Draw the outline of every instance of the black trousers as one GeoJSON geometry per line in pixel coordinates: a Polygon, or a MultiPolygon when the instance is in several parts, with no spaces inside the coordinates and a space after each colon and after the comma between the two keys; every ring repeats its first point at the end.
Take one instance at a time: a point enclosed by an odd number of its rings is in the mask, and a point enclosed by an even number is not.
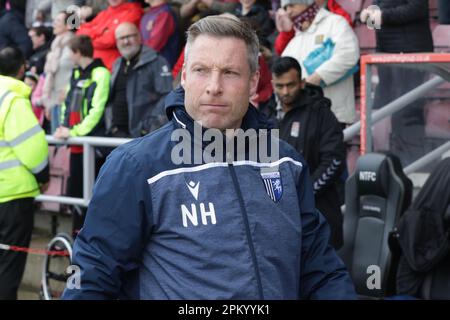
{"type": "MultiPolygon", "coordinates": [[[[34,218],[33,206],[34,198],[25,198],[2,203],[0,203],[0,243],[8,245],[12,245],[24,247],[29,247],[33,228],[34,218]]],[[[17,293],[24,271],[27,257],[27,253],[19,252],[7,251],[0,249],[0,300],[17,300],[17,293]]]]}

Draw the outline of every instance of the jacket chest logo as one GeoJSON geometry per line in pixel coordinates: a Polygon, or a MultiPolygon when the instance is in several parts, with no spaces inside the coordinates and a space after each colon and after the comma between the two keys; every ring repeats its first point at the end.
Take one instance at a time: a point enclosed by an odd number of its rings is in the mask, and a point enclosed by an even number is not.
{"type": "Polygon", "coordinates": [[[322,34],[320,34],[316,36],[315,39],[315,45],[321,45],[324,41],[325,36],[322,34]]]}
{"type": "Polygon", "coordinates": [[[267,193],[271,200],[275,202],[279,202],[282,196],[283,192],[281,177],[279,172],[261,172],[261,176],[267,193]]]}
{"type": "Polygon", "coordinates": [[[300,129],[300,122],[296,121],[295,120],[292,124],[291,128],[291,132],[290,133],[291,137],[297,138],[299,137],[300,129]]]}
{"type": "Polygon", "coordinates": [[[186,186],[193,197],[196,201],[188,205],[182,203],[181,208],[182,223],[184,228],[193,227],[198,227],[200,224],[199,220],[201,220],[201,225],[206,226],[210,224],[213,225],[217,224],[215,207],[212,202],[204,203],[198,203],[199,194],[200,186],[200,182],[190,181],[188,184],[186,181],[186,186]]]}

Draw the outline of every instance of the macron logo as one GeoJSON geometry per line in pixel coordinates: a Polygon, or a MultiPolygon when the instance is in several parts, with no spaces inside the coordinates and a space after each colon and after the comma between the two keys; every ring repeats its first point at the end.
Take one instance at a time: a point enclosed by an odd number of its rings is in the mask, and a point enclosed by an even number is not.
{"type": "Polygon", "coordinates": [[[191,182],[187,183],[186,184],[193,197],[198,201],[199,188],[200,182],[194,183],[196,182],[190,181],[191,182]]]}

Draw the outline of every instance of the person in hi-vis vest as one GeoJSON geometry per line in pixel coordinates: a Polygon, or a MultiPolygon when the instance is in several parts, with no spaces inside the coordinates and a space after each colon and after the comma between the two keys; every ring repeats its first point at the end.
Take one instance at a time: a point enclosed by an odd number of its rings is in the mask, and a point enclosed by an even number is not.
{"type": "MultiPolygon", "coordinates": [[[[33,205],[34,197],[47,188],[49,179],[48,148],[44,133],[33,113],[29,97],[32,90],[22,81],[25,73],[25,58],[19,49],[7,47],[0,51],[0,244],[28,247],[30,242],[33,226],[33,205]]],[[[24,270],[27,257],[26,253],[9,251],[0,249],[0,299],[16,299],[18,290],[24,270]]]]}

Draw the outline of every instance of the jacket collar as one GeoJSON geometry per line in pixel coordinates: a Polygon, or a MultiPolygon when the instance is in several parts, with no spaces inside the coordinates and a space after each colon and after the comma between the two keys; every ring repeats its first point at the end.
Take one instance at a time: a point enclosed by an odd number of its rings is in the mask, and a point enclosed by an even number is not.
{"type": "Polygon", "coordinates": [[[155,50],[144,45],[142,45],[141,53],[140,53],[138,62],[136,64],[134,67],[134,69],[136,69],[156,59],[158,55],[155,50]]]}
{"type": "Polygon", "coordinates": [[[95,59],[84,69],[82,69],[79,67],[76,69],[80,76],[80,78],[88,78],[92,71],[93,70],[96,68],[100,67],[104,67],[104,65],[100,59],[95,59]]]}
{"type": "MultiPolygon", "coordinates": [[[[173,122],[176,127],[188,130],[191,136],[191,137],[198,138],[195,132],[202,132],[200,139],[208,128],[203,128],[197,127],[198,125],[187,112],[184,106],[184,89],[180,86],[167,95],[165,102],[166,112],[169,119],[173,122]]],[[[254,107],[250,105],[247,112],[244,116],[241,127],[242,130],[253,129],[257,131],[261,129],[265,129],[269,130],[274,128],[273,124],[267,117],[267,116],[261,113],[254,107]]],[[[210,141],[199,141],[195,140],[191,142],[195,145],[200,145],[203,149],[210,144],[210,141]]],[[[225,138],[224,142],[228,140],[225,138]]]]}
{"type": "Polygon", "coordinates": [[[157,52],[152,49],[144,45],[142,45],[141,51],[139,55],[138,61],[134,67],[134,69],[136,69],[144,65],[149,63],[155,59],[157,58],[157,52]]]}
{"type": "MultiPolygon", "coordinates": [[[[137,58],[138,60],[134,67],[132,68],[135,69],[140,68],[140,67],[149,63],[157,58],[157,52],[150,48],[145,45],[142,45],[139,55],[137,58]]],[[[119,59],[115,61],[115,66],[117,66],[117,68],[113,68],[113,78],[120,68],[122,64],[126,61],[123,57],[119,57],[119,59]]]]}
{"type": "Polygon", "coordinates": [[[24,82],[14,78],[0,75],[0,87],[4,90],[8,90],[13,92],[19,96],[25,98],[29,98],[31,93],[31,88],[24,83],[24,82]]]}

